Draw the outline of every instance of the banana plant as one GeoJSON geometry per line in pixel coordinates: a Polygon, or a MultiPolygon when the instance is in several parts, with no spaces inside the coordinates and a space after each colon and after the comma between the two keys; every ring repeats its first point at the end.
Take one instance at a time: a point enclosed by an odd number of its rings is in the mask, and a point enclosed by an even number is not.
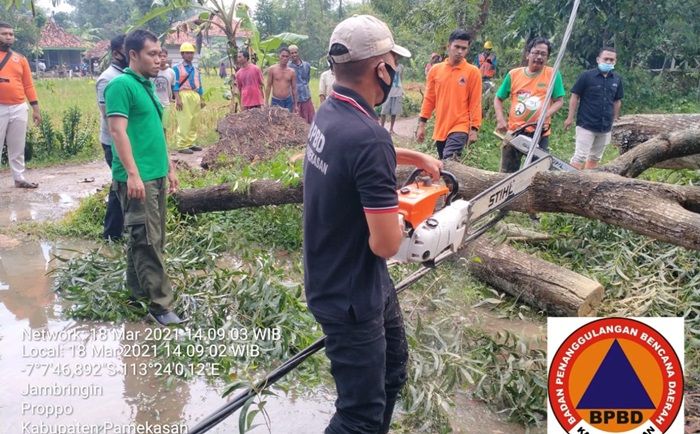
{"type": "Polygon", "coordinates": [[[260,53],[259,59],[261,68],[264,68],[273,64],[278,60],[277,50],[282,46],[285,45],[297,44],[308,39],[307,35],[298,34],[289,32],[284,32],[273,36],[272,36],[260,42],[257,47],[253,47],[256,51],[260,53]]]}

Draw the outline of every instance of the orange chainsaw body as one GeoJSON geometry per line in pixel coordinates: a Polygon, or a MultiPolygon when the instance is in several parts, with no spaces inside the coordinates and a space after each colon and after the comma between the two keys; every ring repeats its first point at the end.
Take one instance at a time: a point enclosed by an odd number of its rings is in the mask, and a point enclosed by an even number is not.
{"type": "Polygon", "coordinates": [[[407,185],[397,190],[399,206],[399,213],[403,215],[405,222],[410,224],[412,228],[417,228],[418,225],[433,215],[439,199],[447,196],[451,192],[446,185],[435,183],[427,183],[423,181],[418,181],[407,185]]]}

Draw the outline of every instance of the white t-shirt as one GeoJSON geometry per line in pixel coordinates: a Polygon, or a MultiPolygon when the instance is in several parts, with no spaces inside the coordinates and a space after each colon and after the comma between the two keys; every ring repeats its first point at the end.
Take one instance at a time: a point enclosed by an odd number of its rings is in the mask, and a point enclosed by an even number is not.
{"type": "Polygon", "coordinates": [[[323,95],[327,97],[331,94],[333,85],[335,80],[334,74],[331,70],[327,70],[322,73],[319,80],[319,95],[323,95]]]}
{"type": "Polygon", "coordinates": [[[162,105],[165,107],[169,105],[172,99],[172,86],[174,85],[175,77],[175,72],[170,68],[163,70],[159,70],[157,77],[152,78],[155,88],[156,93],[162,105]]]}

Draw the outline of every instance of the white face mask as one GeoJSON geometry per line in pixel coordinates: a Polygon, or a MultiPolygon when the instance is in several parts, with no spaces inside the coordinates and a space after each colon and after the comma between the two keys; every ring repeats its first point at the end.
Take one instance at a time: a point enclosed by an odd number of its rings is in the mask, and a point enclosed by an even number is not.
{"type": "Polygon", "coordinates": [[[607,73],[613,70],[614,68],[614,64],[606,63],[599,63],[598,65],[598,69],[603,73],[607,73]]]}

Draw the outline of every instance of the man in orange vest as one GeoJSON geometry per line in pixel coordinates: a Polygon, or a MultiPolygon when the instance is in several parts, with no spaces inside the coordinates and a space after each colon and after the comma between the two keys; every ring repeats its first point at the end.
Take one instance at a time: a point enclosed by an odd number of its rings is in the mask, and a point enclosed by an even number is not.
{"type": "Polygon", "coordinates": [[[493,47],[491,41],[486,41],[484,45],[484,51],[479,54],[477,58],[477,66],[479,67],[483,82],[491,79],[495,76],[496,72],[497,64],[497,59],[496,54],[492,51],[493,47]]]}
{"type": "Polygon", "coordinates": [[[25,166],[25,149],[28,118],[28,107],[27,100],[32,108],[32,118],[36,125],[40,125],[41,119],[37,96],[32,80],[29,64],[25,57],[12,51],[11,48],[15,41],[14,28],[9,24],[0,21],[0,149],[5,141],[7,142],[8,158],[14,181],[15,188],[38,188],[38,183],[27,181],[24,176],[25,166]]]}
{"type": "Polygon", "coordinates": [[[176,102],[176,112],[177,128],[175,142],[179,153],[191,154],[195,151],[199,151],[203,148],[194,145],[197,138],[195,119],[199,116],[200,109],[205,107],[205,103],[202,97],[203,91],[200,72],[192,63],[195,52],[194,46],[188,42],[181,44],[180,51],[184,61],[172,67],[175,73],[175,80],[173,86],[173,92],[176,102]]]}
{"type": "MultiPolygon", "coordinates": [[[[546,65],[551,49],[551,44],[546,38],[538,37],[530,41],[527,46],[527,66],[516,68],[508,72],[494,99],[494,105],[497,122],[496,130],[503,133],[522,129],[522,134],[532,137],[535,131],[535,125],[539,119],[550,81],[554,73],[554,69],[546,65]],[[510,107],[508,121],[503,114],[503,101],[510,97],[510,107]]],[[[563,99],[565,92],[561,75],[557,72],[555,79],[550,105],[547,110],[543,133],[539,141],[539,147],[548,151],[548,140],[550,132],[551,117],[563,106],[563,99]]],[[[519,151],[509,144],[504,144],[501,150],[501,172],[511,173],[519,170],[522,156],[519,151]]]]}

